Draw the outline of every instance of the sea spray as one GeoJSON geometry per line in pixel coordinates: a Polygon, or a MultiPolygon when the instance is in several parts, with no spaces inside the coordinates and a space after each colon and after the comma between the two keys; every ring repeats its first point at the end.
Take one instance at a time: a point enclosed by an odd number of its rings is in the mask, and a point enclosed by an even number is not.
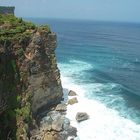
{"type": "MultiPolygon", "coordinates": [[[[108,87],[103,84],[99,83],[93,84],[94,83],[89,84],[77,81],[82,81],[82,77],[78,79],[76,79],[78,78],[73,76],[74,72],[77,74],[79,73],[80,76],[84,76],[82,75],[85,74],[85,70],[90,69],[93,67],[89,64],[85,62],[75,61],[69,61],[71,62],[67,64],[61,63],[59,63],[59,67],[61,71],[61,77],[63,88],[65,88],[69,90],[73,90],[77,93],[78,103],[73,105],[68,105],[67,117],[71,120],[71,124],[76,127],[77,127],[78,131],[78,136],[80,140],[119,140],[138,140],[140,137],[140,125],[137,124],[131,120],[127,119],[120,115],[119,111],[116,110],[108,107],[107,103],[112,101],[110,99],[110,101],[106,99],[106,104],[95,98],[97,93],[90,99],[87,95],[88,95],[88,92],[91,97],[91,92],[97,91],[101,93],[101,89],[108,88],[108,87]],[[77,112],[86,112],[90,115],[90,119],[80,123],[77,123],[76,119],[75,118],[77,112]]],[[[112,88],[112,93],[113,91],[114,87],[118,85],[114,83],[113,82],[110,86],[110,91],[112,88]]],[[[122,102],[122,108],[124,107],[122,98],[118,96],[118,100],[120,98],[122,102]]]]}

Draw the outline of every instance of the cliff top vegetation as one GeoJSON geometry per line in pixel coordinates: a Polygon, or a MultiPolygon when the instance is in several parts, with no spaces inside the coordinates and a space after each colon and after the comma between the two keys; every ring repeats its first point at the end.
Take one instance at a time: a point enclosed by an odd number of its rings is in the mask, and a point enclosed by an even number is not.
{"type": "Polygon", "coordinates": [[[22,18],[18,18],[11,14],[4,15],[0,14],[0,42],[8,40],[18,40],[31,35],[35,30],[39,30],[40,29],[45,31],[46,32],[50,32],[50,28],[47,25],[38,27],[34,24],[30,22],[24,21],[23,22],[22,18]]]}

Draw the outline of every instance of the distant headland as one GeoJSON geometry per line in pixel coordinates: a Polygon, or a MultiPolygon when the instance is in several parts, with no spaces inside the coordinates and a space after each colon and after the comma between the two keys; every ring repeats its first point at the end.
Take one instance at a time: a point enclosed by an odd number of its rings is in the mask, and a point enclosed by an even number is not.
{"type": "Polygon", "coordinates": [[[9,6],[0,6],[0,14],[13,14],[14,16],[14,13],[15,7],[9,6]]]}

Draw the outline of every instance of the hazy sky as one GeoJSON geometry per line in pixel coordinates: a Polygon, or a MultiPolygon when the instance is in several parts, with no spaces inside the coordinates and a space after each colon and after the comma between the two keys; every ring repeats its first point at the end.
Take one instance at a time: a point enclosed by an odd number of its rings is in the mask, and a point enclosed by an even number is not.
{"type": "Polygon", "coordinates": [[[61,18],[80,19],[104,20],[117,21],[125,21],[136,22],[140,22],[140,0],[0,0],[0,5],[12,5],[16,7],[15,13],[17,16],[24,17],[38,17],[61,18]]]}

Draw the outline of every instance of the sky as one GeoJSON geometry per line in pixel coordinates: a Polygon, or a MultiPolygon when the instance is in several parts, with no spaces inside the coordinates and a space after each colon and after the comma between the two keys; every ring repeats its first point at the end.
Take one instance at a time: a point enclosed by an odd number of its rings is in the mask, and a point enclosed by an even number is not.
{"type": "Polygon", "coordinates": [[[140,22],[140,0],[0,0],[0,5],[3,6],[7,5],[11,6],[15,6],[16,8],[15,12],[16,16],[23,17],[39,17],[52,18],[73,19],[83,19],[94,20],[113,21],[136,22],[140,22]]]}

